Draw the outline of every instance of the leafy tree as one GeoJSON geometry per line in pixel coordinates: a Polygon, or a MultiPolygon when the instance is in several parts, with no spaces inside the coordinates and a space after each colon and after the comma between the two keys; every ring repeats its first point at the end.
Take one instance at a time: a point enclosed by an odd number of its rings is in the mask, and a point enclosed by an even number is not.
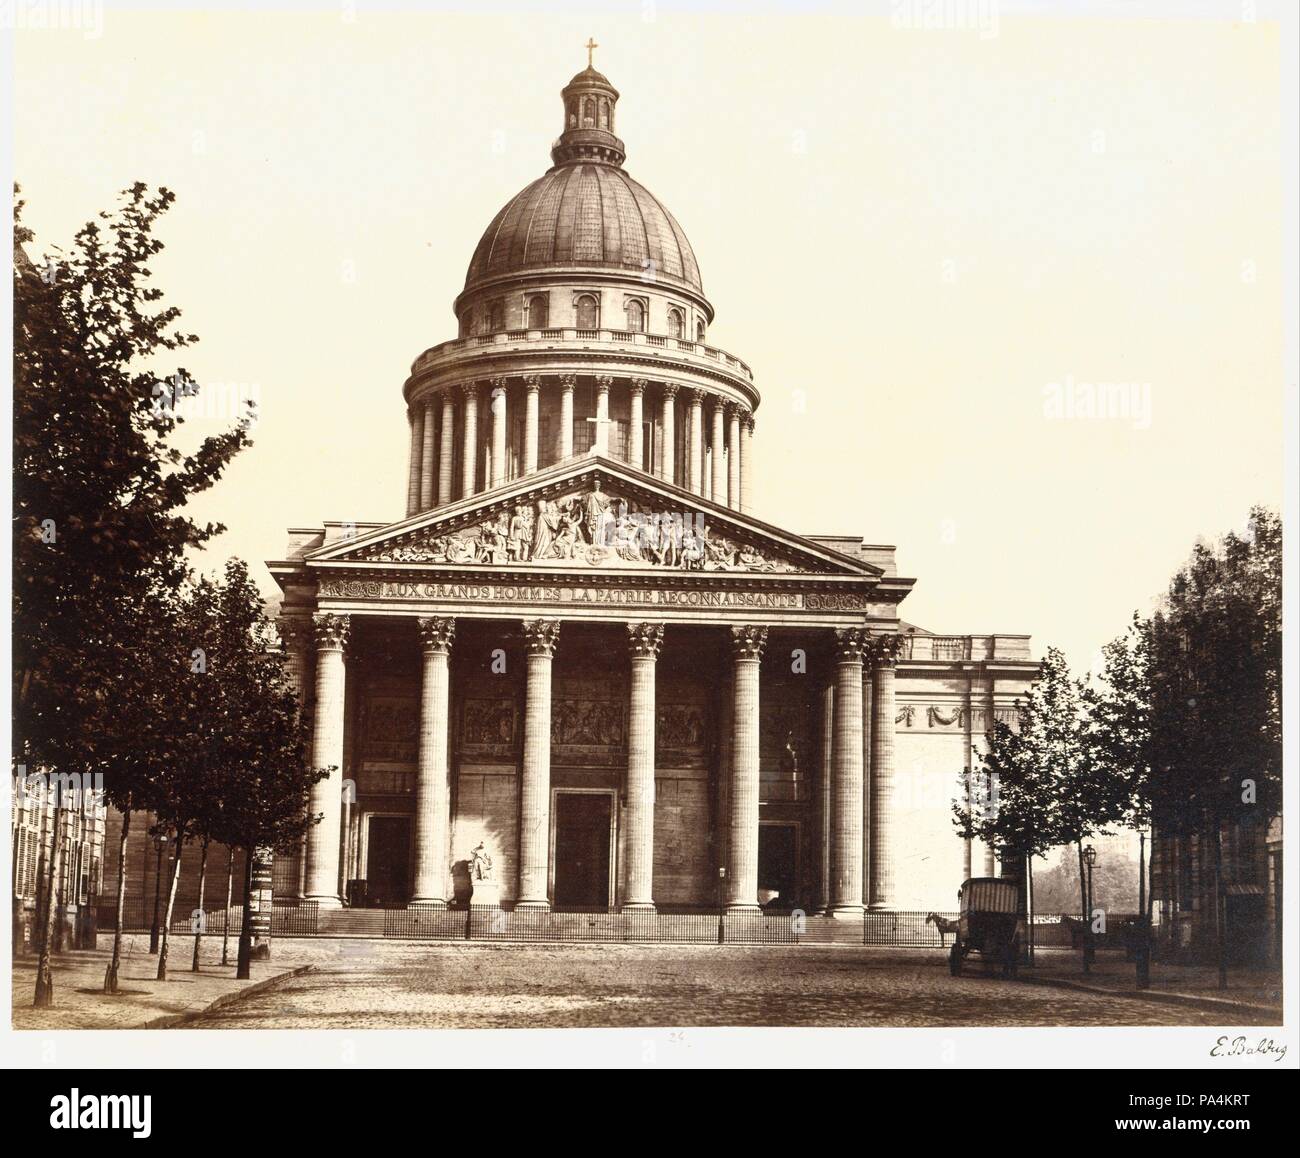
{"type": "Polygon", "coordinates": [[[1258,506],[1252,509],[1247,534],[1228,533],[1216,544],[1197,544],[1188,563],[1177,572],[1161,605],[1143,626],[1150,667],[1150,806],[1157,829],[1170,837],[1204,833],[1213,841],[1216,871],[1216,928],[1221,986],[1227,986],[1223,900],[1222,829],[1231,825],[1265,825],[1280,809],[1282,766],[1281,696],[1282,570],[1282,529],[1279,514],[1258,506]]]}
{"type": "Polygon", "coordinates": [[[309,827],[321,818],[308,810],[311,785],[328,774],[328,769],[309,768],[307,735],[298,700],[285,672],[286,654],[244,562],[232,558],[219,582],[203,585],[190,620],[194,649],[203,653],[204,671],[191,674],[195,735],[201,737],[182,788],[187,803],[189,833],[245,851],[244,918],[238,953],[238,976],[247,978],[251,956],[251,904],[252,870],[255,857],[293,850],[309,827]]]}
{"type": "MultiPolygon", "coordinates": [[[[15,754],[27,765],[63,775],[104,776],[108,800],[128,812],[140,806],[139,762],[114,759],[129,745],[132,713],[117,710],[123,672],[135,661],[137,618],[130,613],[156,586],[174,590],[184,576],[183,552],[207,542],[221,527],[196,524],[182,511],[190,496],[212,486],[248,439],[249,413],[184,455],[170,441],[181,417],[174,406],[178,389],[160,382],[152,366],[196,340],[175,328],[179,309],[159,306],[162,292],[150,284],[149,260],[163,247],[153,229],[174,198],[170,191],[137,184],[124,192],[118,207],[81,227],[67,252],[51,252],[38,267],[24,251],[33,235],[21,222],[22,202],[15,197],[14,328],[13,705],[15,754]]],[[[47,1006],[53,1001],[49,938],[43,930],[34,1001],[47,1006]]],[[[184,367],[175,367],[169,380],[194,390],[184,367]]],[[[136,707],[162,702],[157,690],[136,707]]]]}

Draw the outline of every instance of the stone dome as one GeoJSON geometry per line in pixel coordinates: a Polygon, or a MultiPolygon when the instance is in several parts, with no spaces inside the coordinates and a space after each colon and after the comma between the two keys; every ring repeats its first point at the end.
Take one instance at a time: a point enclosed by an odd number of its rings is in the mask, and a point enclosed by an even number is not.
{"type": "Polygon", "coordinates": [[[658,200],[617,165],[599,161],[576,161],[557,165],[510,200],[493,219],[475,249],[466,277],[465,294],[486,281],[514,274],[550,269],[606,268],[640,275],[651,269],[655,276],[674,280],[704,294],[696,258],[682,228],[658,200]]]}

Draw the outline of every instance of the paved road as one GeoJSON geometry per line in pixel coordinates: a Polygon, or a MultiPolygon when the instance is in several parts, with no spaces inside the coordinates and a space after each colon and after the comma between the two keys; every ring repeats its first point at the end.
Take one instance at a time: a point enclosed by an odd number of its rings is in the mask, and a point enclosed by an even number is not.
{"type": "Polygon", "coordinates": [[[979,975],[950,978],[942,954],[840,946],[761,947],[719,946],[561,946],[405,943],[316,939],[281,943],[281,964],[316,963],[316,971],[281,982],[190,1023],[186,1028],[471,1028],[685,1026],[1017,1026],[1214,1025],[1223,1023],[1223,1014],[1187,1007],[1043,987],[979,975]]]}

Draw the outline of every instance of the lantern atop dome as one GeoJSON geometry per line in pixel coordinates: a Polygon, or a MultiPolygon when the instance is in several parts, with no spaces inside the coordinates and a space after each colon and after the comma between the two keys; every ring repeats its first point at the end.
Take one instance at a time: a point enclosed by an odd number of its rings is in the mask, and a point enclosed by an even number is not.
{"type": "Polygon", "coordinates": [[[592,54],[597,45],[589,38],[588,45],[588,67],[574,76],[561,93],[564,106],[564,130],[552,149],[552,160],[556,166],[579,162],[595,162],[621,166],[625,158],[624,144],[614,133],[615,108],[619,94],[607,78],[592,66],[592,54]]]}

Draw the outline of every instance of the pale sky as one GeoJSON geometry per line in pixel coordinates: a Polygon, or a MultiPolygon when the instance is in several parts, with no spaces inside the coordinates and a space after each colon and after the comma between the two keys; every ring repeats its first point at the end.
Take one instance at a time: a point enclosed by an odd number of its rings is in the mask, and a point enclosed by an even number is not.
{"type": "Polygon", "coordinates": [[[101,35],[20,29],[16,38],[15,163],[38,244],[60,243],[133,180],[171,187],[179,201],[162,223],[156,280],[202,340],[185,361],[201,384],[251,384],[263,404],[255,443],[194,512],[229,525],[207,560],[280,558],[288,527],[403,516],[408,432],[400,388],[415,356],[455,334],[451,306],[480,233],[507,199],[549,167],[548,146],[561,129],[560,87],[585,65],[588,35],[600,42],[595,62],[621,92],[617,119],[631,173],[667,205],[691,238],[717,318],[708,339],[750,363],[764,399],[757,413],[755,514],[798,533],[861,533],[869,542],[897,544],[900,573],[918,578],[902,616],[937,632],[1024,632],[1062,647],[1079,669],[1163,588],[1198,536],[1243,526],[1250,504],[1282,502],[1282,176],[1278,30],[1271,24],[999,14],[994,29],[899,29],[885,4],[873,15],[695,12],[635,2],[622,13],[382,12],[370,6],[326,5],[324,12],[105,13],[101,35]],[[1124,385],[1127,412],[1099,419],[1050,411],[1053,387],[1124,385]]]}

